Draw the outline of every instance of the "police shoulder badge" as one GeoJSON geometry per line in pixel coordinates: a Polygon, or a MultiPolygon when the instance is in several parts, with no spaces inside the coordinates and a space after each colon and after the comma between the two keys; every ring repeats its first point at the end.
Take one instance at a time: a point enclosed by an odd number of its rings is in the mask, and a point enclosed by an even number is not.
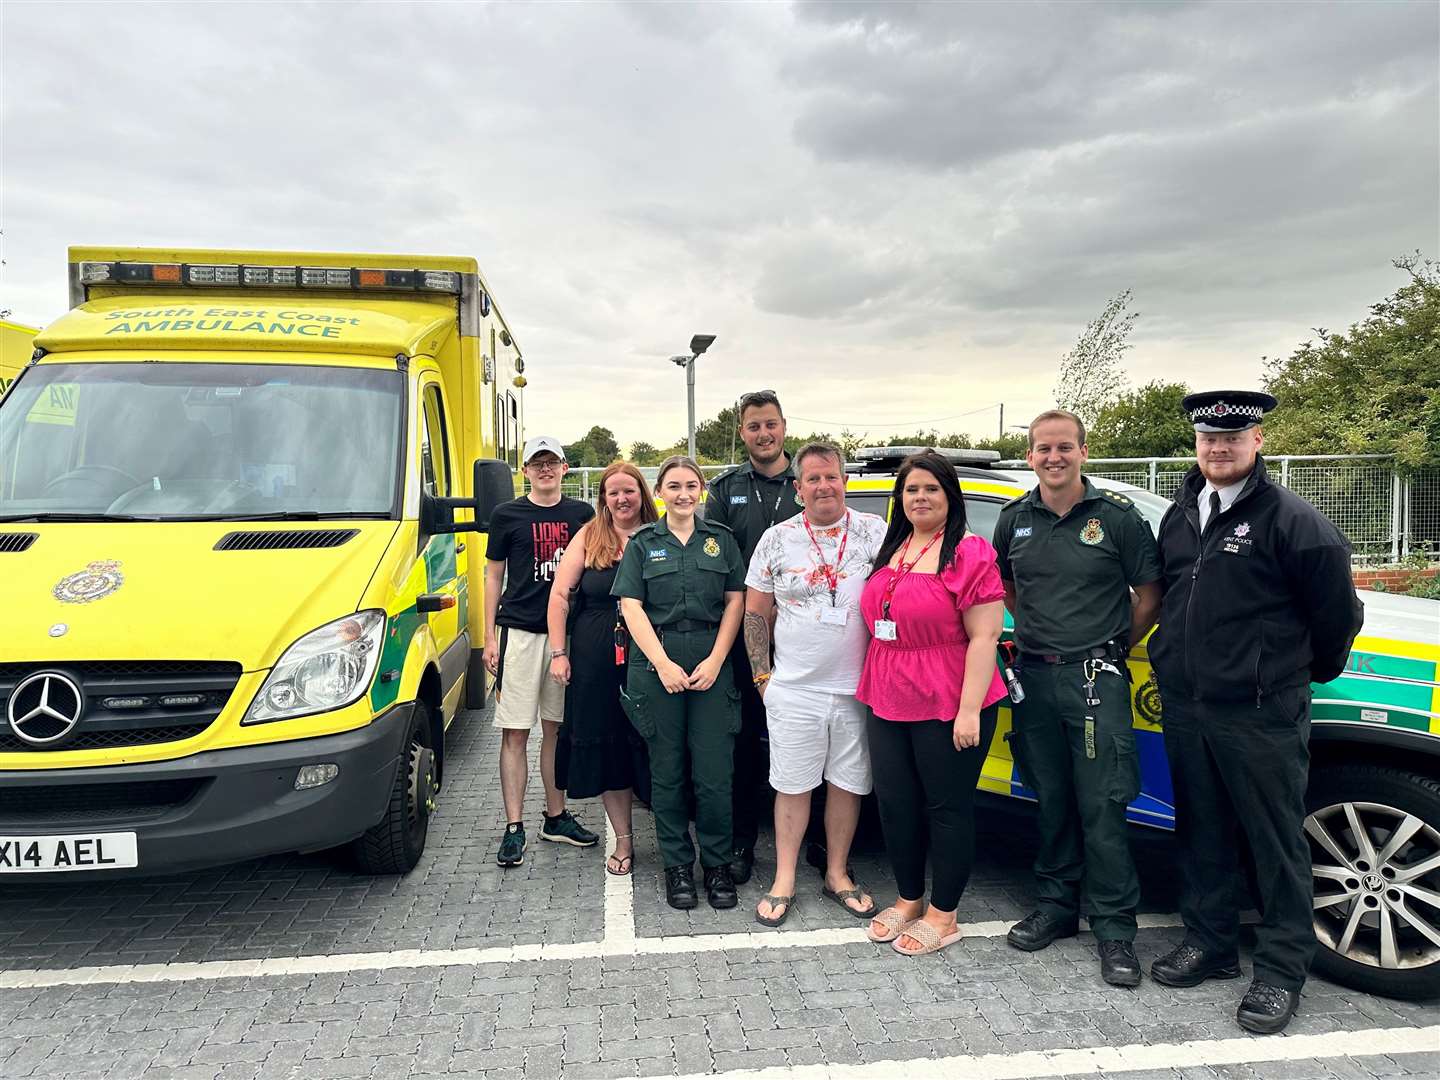
{"type": "Polygon", "coordinates": [[[1104,539],[1104,532],[1099,518],[1089,518],[1078,537],[1082,543],[1089,545],[1099,545],[1104,539]]]}
{"type": "Polygon", "coordinates": [[[89,564],[85,570],[67,576],[54,586],[52,593],[56,599],[64,603],[82,604],[101,599],[113,593],[123,585],[125,579],[119,568],[119,561],[97,561],[89,564]]]}
{"type": "Polygon", "coordinates": [[[702,549],[707,556],[714,558],[720,556],[720,546],[716,538],[712,536],[707,538],[704,543],[702,549]]]}

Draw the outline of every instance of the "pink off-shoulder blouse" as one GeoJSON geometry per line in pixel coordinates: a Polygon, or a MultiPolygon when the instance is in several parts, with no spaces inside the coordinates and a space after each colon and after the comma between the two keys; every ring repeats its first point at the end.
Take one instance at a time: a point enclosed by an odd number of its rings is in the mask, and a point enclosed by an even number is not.
{"type": "MultiPolygon", "coordinates": [[[[957,546],[954,558],[941,574],[909,572],[900,578],[891,601],[890,618],[896,625],[897,639],[891,642],[873,637],[875,621],[880,619],[884,592],[895,571],[886,566],[877,570],[869,577],[859,607],[871,636],[856,696],[881,718],[894,721],[953,720],[959,708],[968,641],[962,613],[972,606],[1005,599],[993,545],[978,535],[966,535],[957,546]]],[[[990,683],[981,707],[990,705],[1007,696],[998,668],[992,665],[990,683]]]]}

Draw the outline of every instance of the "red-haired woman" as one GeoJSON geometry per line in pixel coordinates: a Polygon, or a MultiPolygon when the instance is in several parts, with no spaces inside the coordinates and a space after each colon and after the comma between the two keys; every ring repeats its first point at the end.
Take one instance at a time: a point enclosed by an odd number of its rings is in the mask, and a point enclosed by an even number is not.
{"type": "Polygon", "coordinates": [[[636,767],[644,752],[621,706],[620,690],[625,678],[624,654],[625,632],[616,601],[611,595],[616,570],[631,533],[658,518],[653,499],[641,472],[628,462],[615,462],[600,477],[596,517],[579,531],[560,560],[552,586],[547,614],[552,678],[566,686],[565,717],[556,751],[556,783],[572,800],[601,796],[615,839],[615,850],[607,857],[606,870],[615,875],[628,875],[633,868],[632,809],[634,782],[648,779],[648,769],[636,767]],[[570,625],[568,655],[566,649],[567,621],[570,625]]]}

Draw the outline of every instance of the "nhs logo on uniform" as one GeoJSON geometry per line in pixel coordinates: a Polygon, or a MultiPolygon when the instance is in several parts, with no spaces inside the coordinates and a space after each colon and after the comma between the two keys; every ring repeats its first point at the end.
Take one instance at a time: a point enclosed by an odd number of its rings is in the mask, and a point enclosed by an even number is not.
{"type": "Polygon", "coordinates": [[[1031,526],[1025,526],[1023,527],[1016,527],[1014,531],[1013,537],[1016,538],[1028,537],[1032,535],[1033,527],[1031,526]]]}
{"type": "Polygon", "coordinates": [[[666,558],[668,553],[666,548],[659,549],[648,549],[648,557],[652,560],[662,560],[666,558]]]}
{"type": "Polygon", "coordinates": [[[729,502],[733,505],[748,503],[748,495],[742,494],[737,495],[732,495],[729,502]]]}

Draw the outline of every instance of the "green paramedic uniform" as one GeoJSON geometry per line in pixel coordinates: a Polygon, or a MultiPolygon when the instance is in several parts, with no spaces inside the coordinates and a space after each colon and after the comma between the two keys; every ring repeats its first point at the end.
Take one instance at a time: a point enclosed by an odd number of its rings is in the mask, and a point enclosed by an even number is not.
{"type": "Polygon", "coordinates": [[[1001,578],[1015,590],[1014,622],[1025,700],[1013,708],[1012,754],[1022,781],[1035,792],[1039,805],[1040,848],[1035,863],[1038,910],[1068,922],[1078,917],[1083,883],[1091,927],[1098,940],[1134,941],[1140,888],[1127,837],[1126,808],[1140,791],[1140,772],[1133,727],[1126,657],[1131,620],[1131,587],[1159,581],[1158,547],[1148,523],[1125,495],[1096,487],[1087,477],[1081,500],[1061,518],[1045,506],[1038,486],[1001,509],[994,538],[1001,578]]]}
{"type": "MultiPolygon", "coordinates": [[[[626,705],[632,724],[649,745],[653,808],[664,867],[693,866],[696,848],[691,842],[685,784],[687,769],[694,788],[696,830],[704,868],[728,866],[732,850],[732,784],[734,739],[740,725],[739,697],[727,658],[710,690],[667,693],[655,669],[643,652],[632,643],[628,657],[626,705]]],[[[729,528],[697,517],[690,541],[684,544],[669,531],[665,517],[636,531],[625,549],[611,594],[640,601],[669,658],[689,673],[712,653],[728,593],[744,593],[745,566],[742,554],[729,528]]]]}

